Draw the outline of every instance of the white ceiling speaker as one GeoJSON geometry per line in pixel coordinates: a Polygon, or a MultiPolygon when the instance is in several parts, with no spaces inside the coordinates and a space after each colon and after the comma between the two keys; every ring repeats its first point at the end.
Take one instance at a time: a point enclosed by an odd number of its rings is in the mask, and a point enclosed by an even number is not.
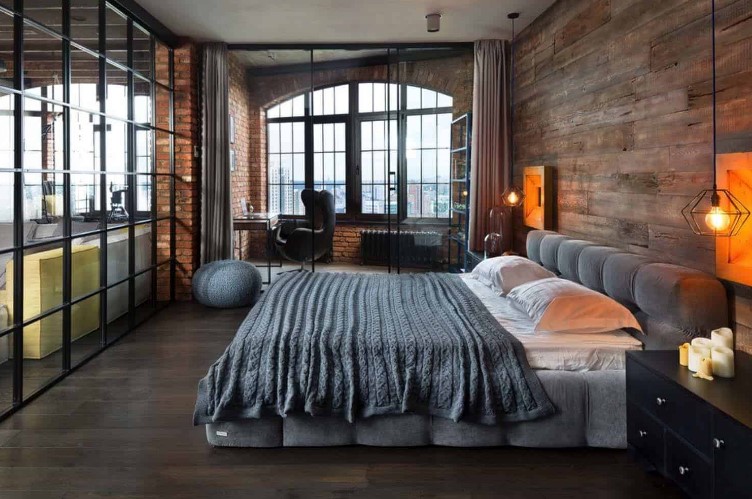
{"type": "Polygon", "coordinates": [[[432,33],[439,32],[440,30],[441,14],[436,13],[426,15],[427,27],[427,32],[432,33]]]}

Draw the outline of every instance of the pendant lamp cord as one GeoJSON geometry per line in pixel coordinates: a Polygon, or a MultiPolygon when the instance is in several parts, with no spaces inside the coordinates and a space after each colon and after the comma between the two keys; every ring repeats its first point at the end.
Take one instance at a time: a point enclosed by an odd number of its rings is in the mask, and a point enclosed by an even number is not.
{"type": "Polygon", "coordinates": [[[510,157],[509,178],[508,180],[510,188],[513,185],[514,173],[515,148],[514,143],[514,119],[515,115],[514,100],[515,70],[515,17],[511,15],[512,31],[512,37],[510,45],[511,60],[510,63],[511,67],[510,72],[510,157]]]}
{"type": "Polygon", "coordinates": [[[712,68],[712,130],[713,178],[713,192],[716,196],[717,188],[717,168],[716,164],[717,158],[717,119],[716,74],[716,15],[715,0],[711,0],[711,30],[712,42],[711,46],[712,68]]]}

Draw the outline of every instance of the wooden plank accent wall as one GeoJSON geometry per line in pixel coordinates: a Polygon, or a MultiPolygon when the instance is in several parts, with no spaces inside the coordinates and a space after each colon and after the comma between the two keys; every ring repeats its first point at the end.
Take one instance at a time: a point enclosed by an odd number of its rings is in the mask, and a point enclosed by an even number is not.
{"type": "MultiPolygon", "coordinates": [[[[603,242],[629,251],[715,273],[715,240],[694,235],[688,228],[679,210],[701,189],[711,185],[712,161],[710,23],[710,0],[559,0],[521,33],[516,46],[514,181],[520,186],[524,166],[545,164],[554,167],[555,229],[566,234],[603,242]]],[[[717,0],[718,128],[721,152],[752,151],[752,0],[717,0]]],[[[728,284],[738,334],[737,347],[752,352],[752,292],[749,288],[728,284]]],[[[518,247],[524,247],[525,232],[518,212],[515,235],[518,247]]]]}

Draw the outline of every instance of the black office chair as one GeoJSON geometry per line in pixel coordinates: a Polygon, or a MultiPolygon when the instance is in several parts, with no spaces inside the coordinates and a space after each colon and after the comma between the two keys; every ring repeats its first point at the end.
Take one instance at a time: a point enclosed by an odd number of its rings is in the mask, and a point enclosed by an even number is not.
{"type": "Polygon", "coordinates": [[[305,208],[306,216],[305,221],[287,221],[274,228],[274,240],[276,248],[284,258],[301,264],[302,271],[305,263],[320,259],[328,253],[332,246],[336,223],[335,201],[331,192],[325,190],[317,191],[310,189],[304,189],[301,193],[301,200],[305,208]],[[313,228],[310,223],[313,211],[313,228]]]}

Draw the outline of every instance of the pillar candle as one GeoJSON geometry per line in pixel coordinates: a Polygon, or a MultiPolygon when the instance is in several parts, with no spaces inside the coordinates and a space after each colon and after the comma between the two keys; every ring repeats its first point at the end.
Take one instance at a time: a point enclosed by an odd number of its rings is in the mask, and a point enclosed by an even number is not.
{"type": "Polygon", "coordinates": [[[717,376],[725,378],[733,378],[735,374],[734,363],[734,352],[732,349],[722,346],[714,346],[711,350],[712,367],[713,371],[717,376]]]}
{"type": "Polygon", "coordinates": [[[698,337],[691,340],[691,346],[710,349],[715,345],[711,339],[702,337],[698,337]]]}
{"type": "Polygon", "coordinates": [[[722,346],[728,348],[733,349],[734,339],[734,335],[732,329],[725,327],[724,327],[711,331],[711,339],[715,346],[722,346]]]}
{"type": "Polygon", "coordinates": [[[679,362],[681,366],[688,366],[689,360],[689,351],[690,343],[683,343],[679,348],[679,362]]]}
{"type": "Polygon", "coordinates": [[[710,348],[692,345],[690,345],[689,349],[689,353],[688,366],[689,370],[693,372],[698,372],[700,368],[702,358],[710,358],[711,354],[710,348]]]}

